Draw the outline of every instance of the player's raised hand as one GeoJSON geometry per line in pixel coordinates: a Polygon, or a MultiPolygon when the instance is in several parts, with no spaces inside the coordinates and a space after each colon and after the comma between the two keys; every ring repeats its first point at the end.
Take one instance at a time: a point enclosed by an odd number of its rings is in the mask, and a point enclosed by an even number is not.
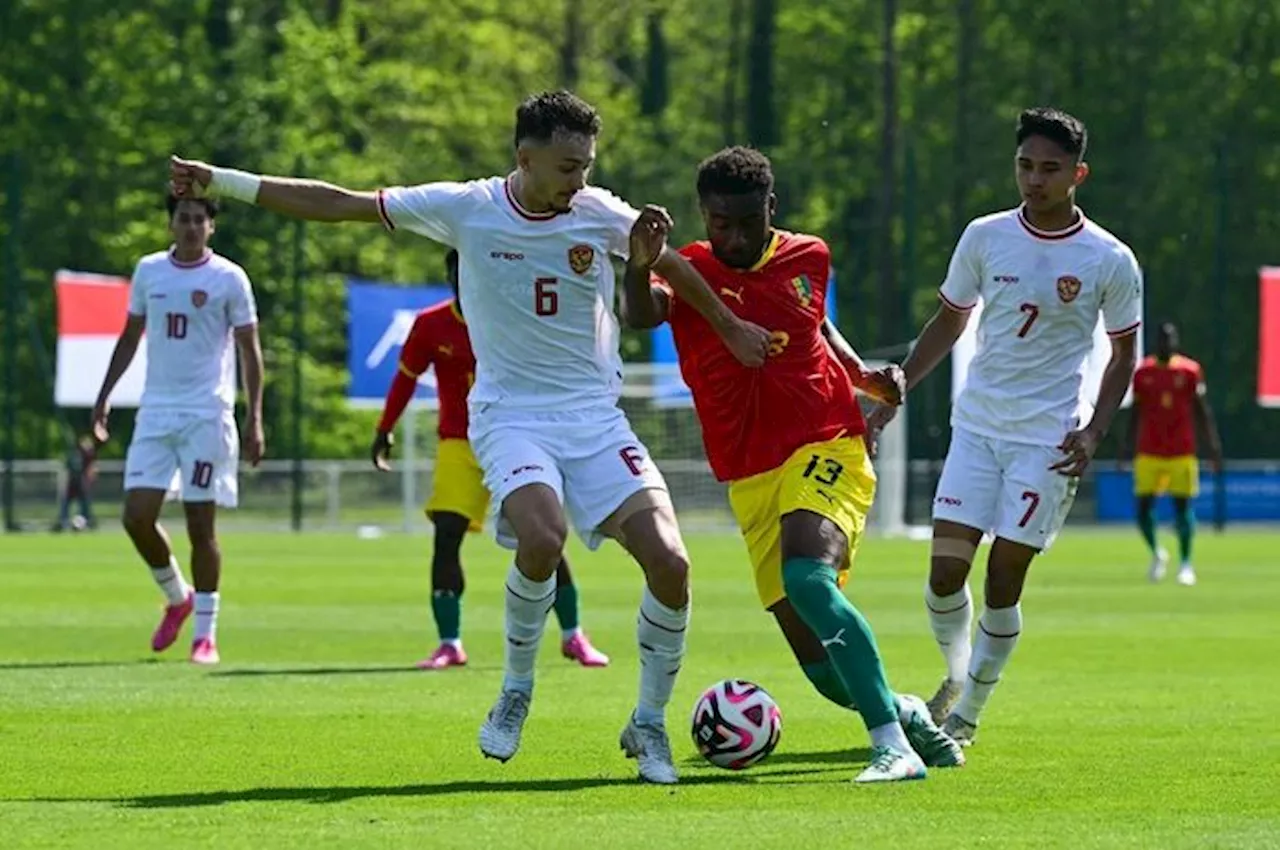
{"type": "Polygon", "coordinates": [[[202,197],[212,178],[212,170],[208,164],[200,161],[182,159],[176,156],[171,156],[170,165],[170,187],[176,197],[190,197],[195,198],[202,197]]]}
{"type": "Polygon", "coordinates": [[[394,445],[394,438],[392,433],[378,431],[370,448],[372,462],[375,468],[381,471],[392,471],[389,461],[391,450],[394,445]]]}
{"type": "Polygon", "coordinates": [[[906,393],[906,383],[905,374],[898,364],[889,364],[864,376],[862,389],[882,404],[895,407],[902,404],[906,393]]]}
{"type": "Polygon", "coordinates": [[[1048,468],[1070,477],[1080,477],[1091,461],[1098,447],[1098,436],[1087,428],[1070,431],[1058,448],[1064,453],[1065,457],[1048,468]]]}
{"type": "Polygon", "coordinates": [[[263,426],[260,420],[251,417],[246,423],[245,432],[242,439],[244,456],[249,462],[252,467],[257,467],[265,455],[265,438],[263,426]]]}
{"type": "Polygon", "coordinates": [[[646,267],[652,267],[661,255],[665,247],[667,238],[673,226],[673,220],[665,208],[654,205],[646,205],[632,227],[630,234],[630,260],[646,267]]]}
{"type": "Polygon", "coordinates": [[[102,402],[94,406],[91,416],[91,433],[96,443],[100,445],[106,443],[109,438],[108,420],[110,409],[109,403],[102,402]]]}
{"type": "Polygon", "coordinates": [[[771,333],[761,326],[742,320],[738,320],[733,330],[725,338],[725,342],[730,351],[743,365],[755,368],[763,365],[768,355],[772,339],[771,333]]]}

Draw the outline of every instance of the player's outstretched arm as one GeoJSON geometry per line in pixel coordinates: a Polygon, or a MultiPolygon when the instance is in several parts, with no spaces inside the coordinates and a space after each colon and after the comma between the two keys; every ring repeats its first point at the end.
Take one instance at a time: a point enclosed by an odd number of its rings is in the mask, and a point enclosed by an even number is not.
{"type": "Polygon", "coordinates": [[[763,365],[768,353],[770,338],[769,331],[753,323],[740,320],[713,291],[705,279],[687,259],[668,247],[661,254],[653,267],[656,272],[669,282],[677,296],[706,319],[734,356],[744,365],[754,368],[763,365]]]}
{"type": "Polygon", "coordinates": [[[1121,461],[1132,461],[1136,453],[1137,437],[1139,426],[1139,419],[1142,414],[1140,401],[1135,393],[1132,409],[1129,416],[1126,431],[1119,452],[1121,461]]]}
{"type": "Polygon", "coordinates": [[[200,161],[182,159],[173,155],[170,165],[172,190],[177,197],[200,197],[206,191],[260,206],[269,210],[302,219],[330,222],[354,221],[380,222],[377,193],[353,191],[321,181],[260,175],[210,165],[200,161]]]}
{"type": "Polygon", "coordinates": [[[262,414],[264,363],[257,323],[235,328],[234,335],[238,350],[246,396],[246,419],[243,439],[246,458],[255,468],[265,455],[265,439],[262,414]]]}
{"type": "Polygon", "coordinates": [[[106,442],[109,437],[107,422],[110,409],[109,403],[110,395],[132,362],[145,329],[145,316],[129,313],[123,330],[116,343],[92,413],[91,426],[94,438],[100,443],[106,442]]]}
{"type": "Polygon", "coordinates": [[[651,271],[667,251],[666,239],[673,224],[671,217],[664,208],[648,204],[633,224],[630,232],[628,261],[624,275],[620,311],[623,322],[633,329],[648,329],[658,326],[667,319],[669,306],[665,293],[651,284],[651,271]]]}
{"type": "Polygon", "coordinates": [[[970,312],[955,309],[943,302],[925,325],[903,366],[908,391],[913,388],[931,372],[949,354],[968,322],[970,312]]]}
{"type": "Polygon", "coordinates": [[[1065,458],[1049,468],[1068,476],[1077,477],[1083,474],[1102,440],[1106,435],[1129,387],[1136,367],[1137,333],[1136,327],[1133,331],[1111,339],[1111,354],[1103,375],[1098,399],[1092,419],[1085,427],[1069,432],[1059,447],[1065,458]]]}
{"type": "Polygon", "coordinates": [[[896,406],[902,403],[905,386],[904,376],[901,368],[895,365],[890,365],[878,370],[869,369],[853,347],[829,318],[825,318],[821,328],[823,335],[847,370],[854,387],[882,404],[896,406]]]}

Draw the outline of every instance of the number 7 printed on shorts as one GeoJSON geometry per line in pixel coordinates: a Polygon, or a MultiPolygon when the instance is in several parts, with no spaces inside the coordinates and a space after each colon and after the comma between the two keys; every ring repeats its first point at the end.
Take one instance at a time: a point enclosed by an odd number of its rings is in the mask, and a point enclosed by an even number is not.
{"type": "Polygon", "coordinates": [[[1026,490],[1021,495],[1022,501],[1030,503],[1020,521],[1017,527],[1022,528],[1026,527],[1040,504],[1040,495],[1034,491],[1026,490]]]}

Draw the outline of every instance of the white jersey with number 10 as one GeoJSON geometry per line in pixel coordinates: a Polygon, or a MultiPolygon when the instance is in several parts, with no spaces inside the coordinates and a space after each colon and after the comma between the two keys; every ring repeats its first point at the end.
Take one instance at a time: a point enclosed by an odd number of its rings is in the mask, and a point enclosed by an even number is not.
{"type": "Polygon", "coordinates": [[[627,258],[630,228],[640,213],[606,190],[589,186],[578,192],[565,213],[529,213],[516,201],[509,178],[495,177],[463,183],[446,182],[385,189],[378,193],[379,209],[386,227],[407,229],[456,248],[459,253],[460,300],[477,362],[476,380],[468,399],[472,411],[497,403],[507,410],[558,411],[615,406],[622,379],[618,324],[614,314],[615,274],[610,255],[627,258]]]}

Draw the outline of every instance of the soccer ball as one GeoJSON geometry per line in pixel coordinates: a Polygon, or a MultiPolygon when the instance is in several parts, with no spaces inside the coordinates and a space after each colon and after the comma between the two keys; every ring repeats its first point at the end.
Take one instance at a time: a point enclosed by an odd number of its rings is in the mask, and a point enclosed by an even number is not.
{"type": "Polygon", "coordinates": [[[692,737],[699,752],[712,764],[730,770],[742,770],[761,762],[776,748],[780,738],[782,723],[779,708],[767,691],[752,682],[739,679],[728,679],[713,685],[704,692],[694,706],[692,717],[692,737]]]}

